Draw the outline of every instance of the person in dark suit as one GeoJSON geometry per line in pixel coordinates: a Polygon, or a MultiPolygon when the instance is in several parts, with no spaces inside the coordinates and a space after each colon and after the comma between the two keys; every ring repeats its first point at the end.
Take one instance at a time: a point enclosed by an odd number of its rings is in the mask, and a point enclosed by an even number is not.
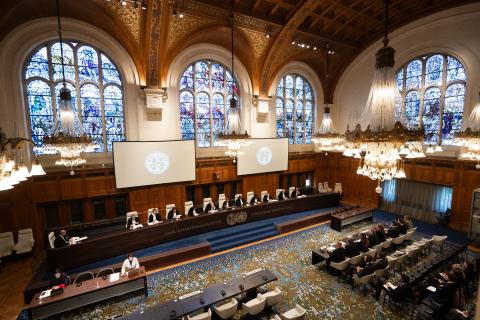
{"type": "Polygon", "coordinates": [[[58,267],[55,271],[55,272],[49,282],[49,288],[55,289],[60,287],[64,287],[69,285],[71,281],[69,276],[60,269],[58,267]]]}
{"type": "Polygon", "coordinates": [[[59,231],[55,238],[54,243],[55,248],[59,248],[64,247],[69,245],[69,238],[67,233],[66,230],[63,229],[59,231]]]}
{"type": "Polygon", "coordinates": [[[379,224],[376,231],[377,237],[380,243],[382,243],[386,241],[386,235],[385,230],[382,224],[379,224]]]}
{"type": "Polygon", "coordinates": [[[258,201],[258,197],[254,194],[252,198],[251,197],[250,202],[249,204],[251,205],[255,205],[258,201]]]}
{"type": "Polygon", "coordinates": [[[384,252],[380,252],[379,257],[374,263],[374,269],[377,270],[384,269],[388,267],[388,261],[384,252]]]}
{"type": "Polygon", "coordinates": [[[237,207],[241,207],[246,204],[245,203],[245,202],[242,195],[239,195],[237,199],[235,200],[235,204],[237,207]]]}
{"type": "Polygon", "coordinates": [[[167,219],[170,220],[175,219],[176,217],[181,215],[181,214],[177,208],[175,207],[171,208],[167,214],[167,219]]]}
{"type": "Polygon", "coordinates": [[[434,301],[435,301],[440,304],[447,303],[447,305],[453,305],[454,296],[456,289],[457,291],[457,286],[454,280],[454,276],[451,272],[447,274],[444,277],[446,281],[444,284],[437,288],[436,292],[435,292],[433,297],[434,301]]]}
{"type": "Polygon", "coordinates": [[[326,261],[326,265],[330,265],[330,262],[338,263],[344,261],[345,259],[345,250],[340,242],[337,242],[335,246],[335,248],[330,255],[330,256],[326,261]]]}
{"type": "MultiPolygon", "coordinates": [[[[391,300],[395,302],[400,302],[406,299],[411,288],[410,287],[409,281],[411,280],[409,278],[404,271],[401,274],[401,281],[394,290],[390,289],[388,290],[388,294],[391,300]]],[[[377,283],[377,286],[375,286],[375,292],[374,296],[376,300],[378,300],[380,296],[381,290],[383,283],[377,283]]]]}
{"type": "Polygon", "coordinates": [[[279,193],[277,199],[280,200],[285,200],[285,196],[283,191],[282,191],[280,192],[279,193]]]}
{"type": "Polygon", "coordinates": [[[263,204],[264,203],[268,203],[270,199],[270,195],[268,193],[264,195],[262,199],[263,204]]]}
{"type": "Polygon", "coordinates": [[[211,211],[216,209],[213,203],[211,202],[209,202],[206,206],[204,212],[206,213],[210,213],[211,211]]]}
{"type": "Polygon", "coordinates": [[[361,253],[360,252],[357,245],[354,243],[353,238],[349,237],[347,241],[347,245],[345,247],[345,255],[350,258],[356,256],[357,256],[361,253]]]}
{"type": "Polygon", "coordinates": [[[159,222],[163,221],[162,220],[161,216],[157,208],[155,208],[153,212],[154,212],[156,220],[159,222]]]}
{"type": "Polygon", "coordinates": [[[369,249],[369,241],[366,234],[362,232],[360,242],[357,243],[358,248],[360,252],[367,252],[369,249]]]}
{"type": "Polygon", "coordinates": [[[399,231],[397,226],[393,225],[388,229],[387,233],[387,237],[391,238],[395,238],[399,236],[399,231]]]}
{"type": "Polygon", "coordinates": [[[402,235],[407,233],[408,229],[408,225],[402,220],[399,219],[399,223],[398,227],[399,229],[399,233],[402,235]]]}
{"type": "Polygon", "coordinates": [[[225,200],[221,208],[223,210],[227,209],[228,205],[228,201],[229,201],[226,197],[225,200]]]}
{"type": "Polygon", "coordinates": [[[379,242],[376,231],[376,229],[374,226],[368,233],[369,247],[372,247],[378,244],[379,244],[379,242]]]}
{"type": "Polygon", "coordinates": [[[362,277],[368,275],[373,274],[375,270],[374,265],[372,262],[372,257],[370,256],[366,256],[366,263],[364,267],[363,268],[358,266],[357,265],[357,269],[355,273],[358,277],[362,277]]]}

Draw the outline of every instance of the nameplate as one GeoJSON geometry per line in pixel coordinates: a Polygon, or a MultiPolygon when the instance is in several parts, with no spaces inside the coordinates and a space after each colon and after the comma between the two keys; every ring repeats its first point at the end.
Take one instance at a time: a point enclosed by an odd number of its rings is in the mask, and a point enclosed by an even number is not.
{"type": "Polygon", "coordinates": [[[256,269],[252,271],[245,273],[245,276],[249,276],[256,273],[263,271],[261,270],[263,269],[260,268],[256,269]]]}
{"type": "Polygon", "coordinates": [[[192,292],[179,297],[179,300],[181,300],[197,295],[202,293],[202,291],[201,290],[197,290],[197,291],[192,292]]]}

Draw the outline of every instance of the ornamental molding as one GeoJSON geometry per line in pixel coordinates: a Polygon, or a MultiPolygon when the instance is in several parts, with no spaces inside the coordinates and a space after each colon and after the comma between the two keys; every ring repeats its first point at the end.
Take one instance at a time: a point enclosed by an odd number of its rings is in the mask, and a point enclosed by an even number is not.
{"type": "Polygon", "coordinates": [[[154,86],[159,85],[159,56],[160,42],[161,20],[161,1],[152,1],[151,25],[150,34],[150,38],[149,57],[148,55],[149,63],[149,85],[154,86]]]}
{"type": "Polygon", "coordinates": [[[167,48],[174,47],[181,39],[190,34],[195,30],[203,26],[214,23],[215,20],[202,17],[196,16],[189,14],[185,14],[183,18],[172,18],[170,22],[169,32],[168,35],[167,48]]]}
{"type": "Polygon", "coordinates": [[[255,58],[259,58],[264,55],[265,49],[266,49],[270,39],[265,37],[265,34],[262,32],[254,31],[250,29],[243,27],[238,28],[242,30],[254,50],[255,58]]]}
{"type": "Polygon", "coordinates": [[[106,3],[108,8],[117,14],[130,31],[138,45],[140,42],[140,28],[142,20],[142,16],[141,11],[130,6],[123,6],[117,1],[110,1],[106,3]]]}

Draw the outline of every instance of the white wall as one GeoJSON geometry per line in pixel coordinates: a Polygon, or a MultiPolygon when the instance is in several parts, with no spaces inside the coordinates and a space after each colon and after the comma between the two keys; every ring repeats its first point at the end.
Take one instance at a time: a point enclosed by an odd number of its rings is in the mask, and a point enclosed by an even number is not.
{"type": "MultiPolygon", "coordinates": [[[[441,52],[453,55],[461,61],[467,70],[467,87],[464,119],[468,118],[476,100],[480,84],[480,38],[478,33],[480,26],[480,2],[443,11],[416,21],[396,30],[389,35],[390,41],[390,46],[396,50],[395,58],[396,62],[395,69],[397,69],[411,59],[426,53],[441,52]]],[[[334,94],[334,101],[335,107],[332,112],[336,125],[342,133],[346,130],[347,124],[355,125],[364,108],[369,92],[373,76],[375,61],[375,54],[382,45],[380,40],[368,48],[352,62],[343,74],[339,81],[334,94]]]]}

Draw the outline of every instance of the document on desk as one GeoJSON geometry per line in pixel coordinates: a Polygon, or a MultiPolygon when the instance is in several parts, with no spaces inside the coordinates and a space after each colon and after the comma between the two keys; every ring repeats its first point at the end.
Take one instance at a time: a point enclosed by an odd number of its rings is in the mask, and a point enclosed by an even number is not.
{"type": "Polygon", "coordinates": [[[432,292],[436,292],[436,288],[432,286],[428,286],[430,287],[427,287],[427,291],[428,290],[432,292]]]}
{"type": "Polygon", "coordinates": [[[51,293],[52,290],[44,290],[46,291],[42,291],[39,297],[39,299],[43,299],[49,297],[50,297],[51,293]]]}
{"type": "Polygon", "coordinates": [[[120,277],[120,273],[117,272],[117,273],[110,274],[109,282],[110,280],[110,282],[114,282],[118,281],[120,277]]]}

